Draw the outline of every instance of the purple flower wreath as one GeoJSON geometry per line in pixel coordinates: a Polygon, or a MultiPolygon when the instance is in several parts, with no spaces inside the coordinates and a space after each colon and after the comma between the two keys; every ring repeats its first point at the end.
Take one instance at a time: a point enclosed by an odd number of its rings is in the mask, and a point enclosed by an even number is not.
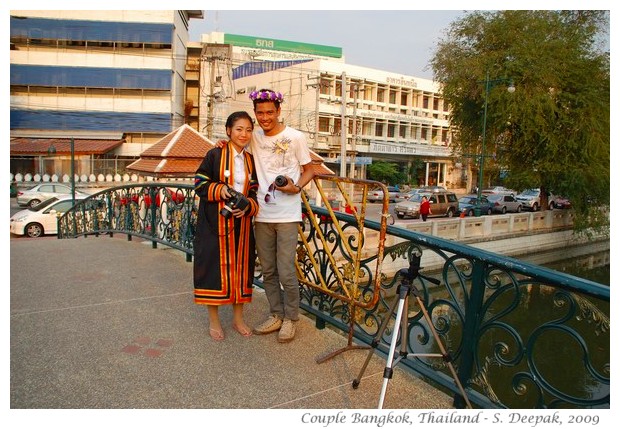
{"type": "Polygon", "coordinates": [[[283,97],[282,93],[269,90],[261,90],[259,91],[253,91],[249,94],[249,98],[254,101],[259,99],[262,100],[270,100],[274,101],[283,102],[283,97]]]}

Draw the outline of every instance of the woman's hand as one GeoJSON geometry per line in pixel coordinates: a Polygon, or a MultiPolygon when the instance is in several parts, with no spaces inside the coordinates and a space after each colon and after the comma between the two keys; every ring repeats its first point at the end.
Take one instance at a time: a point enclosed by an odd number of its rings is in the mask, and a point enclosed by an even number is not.
{"type": "Polygon", "coordinates": [[[228,200],[231,196],[229,192],[228,191],[228,186],[224,186],[221,190],[221,198],[224,200],[228,200]]]}
{"type": "Polygon", "coordinates": [[[237,208],[233,209],[231,213],[233,214],[231,215],[237,218],[243,217],[250,206],[248,205],[242,210],[241,210],[237,208]]]}

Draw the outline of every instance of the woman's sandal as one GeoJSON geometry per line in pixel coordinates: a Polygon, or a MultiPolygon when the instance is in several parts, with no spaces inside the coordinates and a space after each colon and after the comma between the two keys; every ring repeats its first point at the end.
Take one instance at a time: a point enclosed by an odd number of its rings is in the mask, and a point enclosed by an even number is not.
{"type": "Polygon", "coordinates": [[[252,336],[252,331],[250,330],[243,330],[237,326],[235,325],[233,325],[233,329],[237,331],[240,334],[245,337],[249,337],[252,336]]]}
{"type": "Polygon", "coordinates": [[[216,341],[221,341],[225,339],[224,334],[222,330],[218,330],[214,328],[209,328],[209,332],[212,339],[216,341]]]}

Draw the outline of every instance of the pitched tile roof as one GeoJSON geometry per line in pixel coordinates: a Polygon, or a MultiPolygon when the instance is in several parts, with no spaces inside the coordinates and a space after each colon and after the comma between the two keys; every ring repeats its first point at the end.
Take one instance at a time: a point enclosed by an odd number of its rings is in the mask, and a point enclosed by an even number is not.
{"type": "MultiPolygon", "coordinates": [[[[161,139],[143,152],[138,160],[127,166],[128,170],[134,171],[139,174],[157,177],[193,177],[205,155],[215,144],[188,125],[183,125],[161,139]]],[[[312,166],[316,174],[331,175],[336,174],[326,166],[322,157],[310,150],[312,166]]]]}
{"type": "Polygon", "coordinates": [[[157,177],[193,177],[205,155],[215,144],[185,123],[142,152],[138,160],[127,166],[127,169],[145,175],[157,177]]]}
{"type": "MultiPolygon", "coordinates": [[[[70,155],[71,151],[71,139],[67,138],[27,138],[21,137],[10,140],[10,155],[49,155],[52,147],[55,155],[70,155]]],[[[93,154],[100,155],[109,152],[124,143],[124,139],[116,140],[90,139],[74,139],[74,155],[84,155],[93,154]]]]}
{"type": "Polygon", "coordinates": [[[156,143],[144,151],[140,156],[145,158],[152,157],[179,158],[198,158],[202,159],[208,151],[215,146],[215,144],[192,128],[189,125],[185,124],[165,136],[156,143]]]}

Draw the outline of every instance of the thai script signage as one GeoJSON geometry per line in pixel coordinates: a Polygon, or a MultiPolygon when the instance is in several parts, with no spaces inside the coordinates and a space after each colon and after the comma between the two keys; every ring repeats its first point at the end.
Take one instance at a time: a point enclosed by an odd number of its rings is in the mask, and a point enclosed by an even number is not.
{"type": "Polygon", "coordinates": [[[281,51],[335,58],[342,58],[342,48],[322,45],[295,42],[282,40],[230,34],[224,34],[224,43],[240,47],[244,47],[256,49],[265,49],[277,51],[281,51]]]}
{"type": "Polygon", "coordinates": [[[423,118],[417,116],[411,115],[406,115],[388,112],[373,111],[373,110],[358,109],[357,112],[358,116],[380,119],[413,123],[427,124],[431,125],[435,122],[431,119],[423,118]]]}
{"type": "Polygon", "coordinates": [[[417,83],[415,80],[406,78],[405,77],[395,78],[388,77],[385,81],[389,84],[393,84],[401,86],[408,86],[410,87],[417,88],[417,83]]]}
{"type": "Polygon", "coordinates": [[[368,153],[377,153],[399,155],[415,155],[428,156],[449,157],[451,156],[450,149],[445,146],[441,146],[426,144],[411,143],[407,144],[403,144],[377,141],[370,141],[368,153]]]}

